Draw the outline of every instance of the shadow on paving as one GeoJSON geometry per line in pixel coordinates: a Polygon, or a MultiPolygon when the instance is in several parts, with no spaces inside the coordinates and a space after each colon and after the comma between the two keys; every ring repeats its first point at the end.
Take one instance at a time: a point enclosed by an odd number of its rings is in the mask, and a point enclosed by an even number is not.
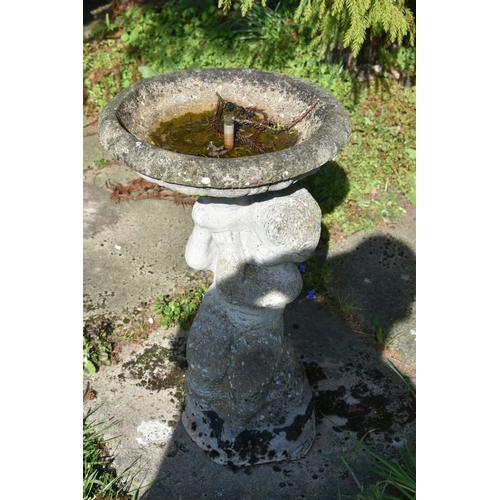
{"type": "MultiPolygon", "coordinates": [[[[156,475],[157,483],[142,491],[140,498],[145,500],[178,499],[314,499],[325,500],[337,497],[338,492],[351,495],[358,490],[346,467],[337,459],[353,448],[356,439],[364,438],[364,443],[389,458],[396,458],[399,447],[415,437],[415,416],[416,402],[406,385],[391,368],[383,356],[349,328],[342,318],[321,308],[315,301],[298,298],[286,307],[284,315],[284,332],[295,349],[295,355],[303,365],[313,391],[316,410],[316,438],[312,448],[303,459],[235,468],[215,464],[189,437],[180,421],[168,423],[175,428],[167,444],[152,444],[164,447],[163,458],[156,475]],[[327,458],[321,454],[331,455],[338,458],[327,458]]],[[[392,236],[364,236],[352,250],[323,259],[332,266],[338,289],[354,298],[358,311],[358,320],[368,328],[373,328],[373,319],[377,318],[384,329],[389,330],[394,325],[408,320],[415,297],[415,255],[409,247],[392,236]]],[[[359,479],[367,485],[375,479],[359,468],[359,450],[347,459],[359,479]]],[[[174,342],[179,348],[177,362],[185,371],[185,348],[187,333],[180,331],[174,342]]]]}

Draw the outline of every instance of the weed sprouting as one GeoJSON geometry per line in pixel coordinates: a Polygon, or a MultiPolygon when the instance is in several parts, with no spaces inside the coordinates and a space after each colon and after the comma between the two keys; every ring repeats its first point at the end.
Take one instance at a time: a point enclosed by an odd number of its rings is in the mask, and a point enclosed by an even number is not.
{"type": "Polygon", "coordinates": [[[113,331],[114,327],[110,320],[99,320],[95,323],[89,323],[84,325],[83,330],[83,368],[88,373],[96,373],[101,365],[111,365],[111,353],[113,349],[112,343],[109,338],[113,331]]]}
{"type": "Polygon", "coordinates": [[[334,307],[338,308],[343,315],[349,318],[352,318],[357,310],[361,309],[356,305],[356,301],[351,293],[344,295],[337,291],[329,292],[329,296],[333,299],[333,303],[334,307]]]}
{"type": "Polygon", "coordinates": [[[378,319],[379,318],[374,318],[373,323],[375,331],[374,337],[372,341],[373,344],[382,350],[389,348],[395,339],[394,337],[390,337],[386,331],[384,331],[378,319]]]}
{"type": "Polygon", "coordinates": [[[166,327],[173,325],[179,325],[184,330],[188,329],[195,315],[208,288],[205,283],[193,289],[188,290],[171,298],[167,295],[158,298],[151,308],[152,311],[160,315],[161,319],[160,324],[166,327]]]}
{"type": "Polygon", "coordinates": [[[116,163],[116,161],[114,160],[107,159],[103,158],[99,158],[99,159],[94,160],[94,168],[97,169],[103,169],[111,165],[116,163]]]}
{"type": "Polygon", "coordinates": [[[386,336],[381,326],[380,325],[378,318],[375,318],[373,321],[375,329],[375,337],[377,344],[381,345],[385,345],[386,341],[386,336]]]}

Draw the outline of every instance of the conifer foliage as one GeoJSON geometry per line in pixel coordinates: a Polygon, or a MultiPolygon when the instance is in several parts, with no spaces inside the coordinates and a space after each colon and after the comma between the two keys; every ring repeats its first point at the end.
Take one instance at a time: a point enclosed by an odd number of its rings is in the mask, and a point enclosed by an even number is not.
{"type": "MultiPolygon", "coordinates": [[[[294,16],[294,21],[311,28],[313,35],[312,45],[322,49],[349,48],[355,58],[367,38],[385,38],[387,43],[396,43],[401,44],[405,41],[409,46],[414,46],[416,29],[415,18],[412,11],[407,7],[405,0],[299,0],[294,16]]],[[[240,7],[243,16],[248,12],[255,0],[241,0],[240,7]]],[[[226,14],[231,6],[233,0],[219,0],[218,5],[226,14]]],[[[266,7],[266,0],[261,0],[262,5],[266,7]]]]}

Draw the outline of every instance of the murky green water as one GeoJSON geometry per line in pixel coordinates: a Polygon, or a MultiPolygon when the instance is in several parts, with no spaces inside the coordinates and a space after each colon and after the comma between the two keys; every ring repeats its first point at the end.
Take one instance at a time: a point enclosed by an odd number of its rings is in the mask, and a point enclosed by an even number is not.
{"type": "MultiPolygon", "coordinates": [[[[297,132],[293,130],[275,133],[266,130],[260,132],[251,126],[239,126],[235,122],[235,135],[234,148],[225,153],[223,138],[218,136],[216,132],[210,127],[208,121],[213,118],[214,113],[209,111],[204,113],[189,113],[169,121],[161,122],[157,128],[149,133],[151,144],[178,153],[210,157],[231,158],[249,156],[259,154],[279,151],[294,145],[297,140],[297,132]],[[253,143],[253,148],[248,144],[244,144],[242,140],[238,140],[238,135],[242,136],[245,141],[253,143]]],[[[223,117],[220,121],[220,131],[223,131],[223,117]]]]}

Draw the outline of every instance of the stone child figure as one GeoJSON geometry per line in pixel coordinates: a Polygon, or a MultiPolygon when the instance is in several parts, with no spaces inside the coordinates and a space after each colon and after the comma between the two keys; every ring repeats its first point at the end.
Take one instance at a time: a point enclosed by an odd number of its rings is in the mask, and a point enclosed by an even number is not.
{"type": "Polygon", "coordinates": [[[283,333],[283,313],[285,306],[297,297],[302,287],[302,279],[295,263],[304,261],[313,253],[319,240],[321,215],[320,207],[304,188],[293,187],[283,191],[239,198],[199,198],[193,209],[194,228],[186,249],[186,262],[196,270],[212,270],[215,279],[205,297],[190,331],[187,348],[186,405],[182,422],[194,441],[215,461],[222,464],[245,465],[301,457],[308,451],[314,438],[314,414],[311,391],[304,373],[283,333]]]}

